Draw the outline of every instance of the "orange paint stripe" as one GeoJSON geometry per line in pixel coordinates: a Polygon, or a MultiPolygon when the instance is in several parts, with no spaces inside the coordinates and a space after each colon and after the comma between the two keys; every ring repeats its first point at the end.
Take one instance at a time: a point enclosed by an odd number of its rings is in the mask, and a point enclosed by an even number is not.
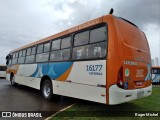
{"type": "Polygon", "coordinates": [[[73,64],[65,73],[58,78],[56,79],[60,81],[65,81],[68,77],[70,73],[73,66],[73,64]]]}
{"type": "Polygon", "coordinates": [[[16,75],[19,68],[19,65],[15,65],[11,66],[11,67],[7,69],[6,73],[14,73],[12,74],[16,75]]]}

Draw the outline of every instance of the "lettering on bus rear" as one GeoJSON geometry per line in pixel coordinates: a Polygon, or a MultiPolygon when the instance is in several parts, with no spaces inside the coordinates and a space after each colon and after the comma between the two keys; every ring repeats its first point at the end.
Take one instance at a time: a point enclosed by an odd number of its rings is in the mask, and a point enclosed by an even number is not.
{"type": "Polygon", "coordinates": [[[142,69],[137,69],[136,72],[136,77],[144,77],[144,70],[142,69]]]}

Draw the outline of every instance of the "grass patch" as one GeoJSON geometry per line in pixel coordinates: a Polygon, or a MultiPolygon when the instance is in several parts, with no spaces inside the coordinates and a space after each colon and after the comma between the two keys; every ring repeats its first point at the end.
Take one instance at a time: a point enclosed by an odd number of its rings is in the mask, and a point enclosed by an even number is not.
{"type": "Polygon", "coordinates": [[[122,104],[118,105],[110,106],[87,101],[82,101],[74,106],[62,112],[51,118],[51,120],[60,120],[58,119],[65,120],[87,120],[97,120],[99,119],[104,120],[102,119],[112,120],[116,119],[129,120],[145,119],[149,120],[156,119],[158,120],[160,116],[159,114],[159,117],[141,117],[143,118],[137,117],[133,117],[135,113],[135,112],[142,113],[149,111],[150,113],[154,112],[152,113],[160,112],[160,87],[154,87],[152,93],[152,95],[148,97],[137,100],[122,104]],[[115,116],[118,114],[118,115],[116,118],[115,116]],[[75,116],[76,113],[76,118],[75,116]]]}

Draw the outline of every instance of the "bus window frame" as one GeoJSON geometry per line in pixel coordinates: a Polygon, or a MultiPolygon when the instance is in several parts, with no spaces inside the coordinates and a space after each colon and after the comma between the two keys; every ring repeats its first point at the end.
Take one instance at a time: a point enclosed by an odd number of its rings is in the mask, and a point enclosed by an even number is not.
{"type": "Polygon", "coordinates": [[[160,74],[160,68],[152,68],[151,73],[152,74],[160,74]],[[156,69],[158,71],[156,73],[152,72],[154,70],[156,69]]]}
{"type": "Polygon", "coordinates": [[[104,23],[101,23],[97,25],[89,27],[90,28],[83,29],[74,33],[73,36],[73,41],[72,46],[73,44],[72,49],[72,53],[73,55],[73,48],[76,47],[84,46],[89,45],[95,44],[103,42],[106,42],[106,55],[102,58],[95,58],[81,59],[72,59],[72,55],[71,58],[71,61],[85,61],[98,60],[102,60],[107,58],[108,52],[108,39],[109,41],[108,37],[109,39],[108,34],[108,25],[105,21],[104,23]],[[91,36],[90,32],[95,29],[100,28],[101,27],[105,27],[106,29],[106,39],[103,41],[101,41],[90,43],[90,34],[91,36]],[[76,46],[74,46],[74,39],[75,35],[84,31],[86,31],[89,30],[89,40],[88,44],[76,46]]]}
{"type": "Polygon", "coordinates": [[[37,45],[33,45],[35,46],[32,46],[25,48],[26,49],[25,60],[24,64],[35,64],[35,58],[37,47],[37,45]],[[34,55],[34,62],[30,63],[26,63],[26,58],[27,56],[31,56],[32,55],[34,55]],[[31,48],[31,50],[30,54],[31,55],[27,55],[27,49],[30,48],[31,48]],[[35,54],[32,54],[32,48],[34,47],[35,47],[35,54]]]}
{"type": "Polygon", "coordinates": [[[0,65],[0,71],[6,71],[7,70],[7,66],[3,65],[0,65]]]}
{"type": "MultiPolygon", "coordinates": [[[[74,62],[79,61],[86,61],[101,60],[106,59],[106,58],[108,54],[108,42],[109,38],[108,29],[108,24],[105,22],[98,24],[84,29],[67,34],[63,36],[58,37],[54,39],[49,40],[39,44],[36,44],[36,45],[28,47],[24,49],[22,49],[18,51],[13,52],[12,54],[15,54],[20,51],[26,50],[25,58],[25,62],[24,63],[20,63],[21,64],[30,64],[41,63],[45,63],[43,62],[36,62],[36,55],[39,54],[45,53],[44,50],[44,44],[49,43],[50,43],[50,48],[48,52],[49,52],[49,54],[48,61],[44,61],[49,63],[52,62],[67,62],[65,61],[71,62],[76,61],[74,62]],[[85,31],[86,31],[89,30],[89,39],[88,44],[84,44],[87,45],[88,45],[104,42],[106,42],[106,55],[102,58],[97,58],[81,59],[72,59],[73,50],[74,46],[74,36],[79,33],[85,31]],[[90,32],[95,29],[99,28],[101,27],[105,27],[106,29],[106,39],[103,41],[101,41],[90,43],[90,34],[91,36],[90,32]],[[56,61],[52,61],[50,60],[51,54],[52,51],[55,51],[62,50],[65,49],[70,49],[70,58],[67,60],[56,61]],[[63,39],[68,37],[71,37],[71,43],[69,48],[61,48],[62,40],[63,39]],[[35,47],[35,53],[34,62],[30,63],[26,63],[26,56],[30,56],[32,54],[32,47],[35,47]],[[59,40],[60,38],[60,49],[52,50],[52,41],[53,42],[57,40],[59,40]],[[37,53],[37,51],[38,45],[43,45],[43,49],[42,53],[37,53]],[[30,55],[27,55],[27,49],[30,48],[31,48],[31,50],[30,55]]],[[[12,63],[12,59],[11,61],[11,65],[15,65],[13,64],[12,63]]],[[[83,45],[79,45],[81,46],[85,46],[83,45]]],[[[79,46],[75,46],[75,47],[79,47],[79,46]]],[[[18,63],[16,63],[16,64],[20,64],[18,63]]]]}
{"type": "Polygon", "coordinates": [[[12,56],[11,62],[11,65],[14,65],[18,64],[19,52],[20,51],[22,51],[20,50],[18,51],[16,51],[12,53],[14,56],[14,58],[12,56]],[[13,59],[18,59],[16,61],[16,63],[12,64],[13,60],[13,59]],[[17,55],[18,53],[18,57],[17,55]]]}
{"type": "Polygon", "coordinates": [[[37,63],[41,63],[48,62],[49,63],[50,54],[51,50],[51,44],[52,46],[51,40],[44,42],[36,45],[36,50],[35,57],[35,61],[33,62],[37,63]],[[48,53],[48,60],[47,61],[39,62],[36,61],[36,58],[38,54],[45,54],[43,53],[48,53]],[[46,44],[49,43],[50,44],[49,51],[48,52],[44,52],[44,44],[46,44]],[[43,45],[42,53],[37,53],[38,45],[43,45]]]}
{"type": "Polygon", "coordinates": [[[17,64],[24,64],[26,59],[27,49],[22,49],[18,51],[18,53],[22,52],[22,55],[17,58],[17,64]],[[24,56],[24,62],[23,63],[19,63],[19,58],[23,58],[24,56]],[[25,55],[23,55],[23,51],[25,51],[25,55]]]}
{"type": "Polygon", "coordinates": [[[69,34],[62,36],[52,40],[51,43],[50,56],[49,54],[49,62],[66,62],[66,61],[70,62],[71,60],[71,56],[72,44],[72,36],[73,38],[72,34],[69,34]],[[68,60],[58,60],[54,61],[50,59],[52,58],[50,58],[51,57],[51,53],[54,51],[61,51],[66,49],[70,49],[70,55],[68,60]],[[66,48],[62,48],[61,45],[62,47],[62,40],[66,38],[67,38],[70,37],[71,38],[70,41],[70,47],[66,48]],[[55,50],[52,50],[52,43],[57,40],[60,40],[60,48],[55,50]]]}

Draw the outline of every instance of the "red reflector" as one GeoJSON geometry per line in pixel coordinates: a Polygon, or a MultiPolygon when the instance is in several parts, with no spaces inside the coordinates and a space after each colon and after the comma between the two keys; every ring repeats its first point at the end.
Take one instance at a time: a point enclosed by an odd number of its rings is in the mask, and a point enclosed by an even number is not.
{"type": "Polygon", "coordinates": [[[143,82],[139,82],[141,81],[137,82],[136,81],[136,86],[142,86],[143,84],[143,82]]]}

